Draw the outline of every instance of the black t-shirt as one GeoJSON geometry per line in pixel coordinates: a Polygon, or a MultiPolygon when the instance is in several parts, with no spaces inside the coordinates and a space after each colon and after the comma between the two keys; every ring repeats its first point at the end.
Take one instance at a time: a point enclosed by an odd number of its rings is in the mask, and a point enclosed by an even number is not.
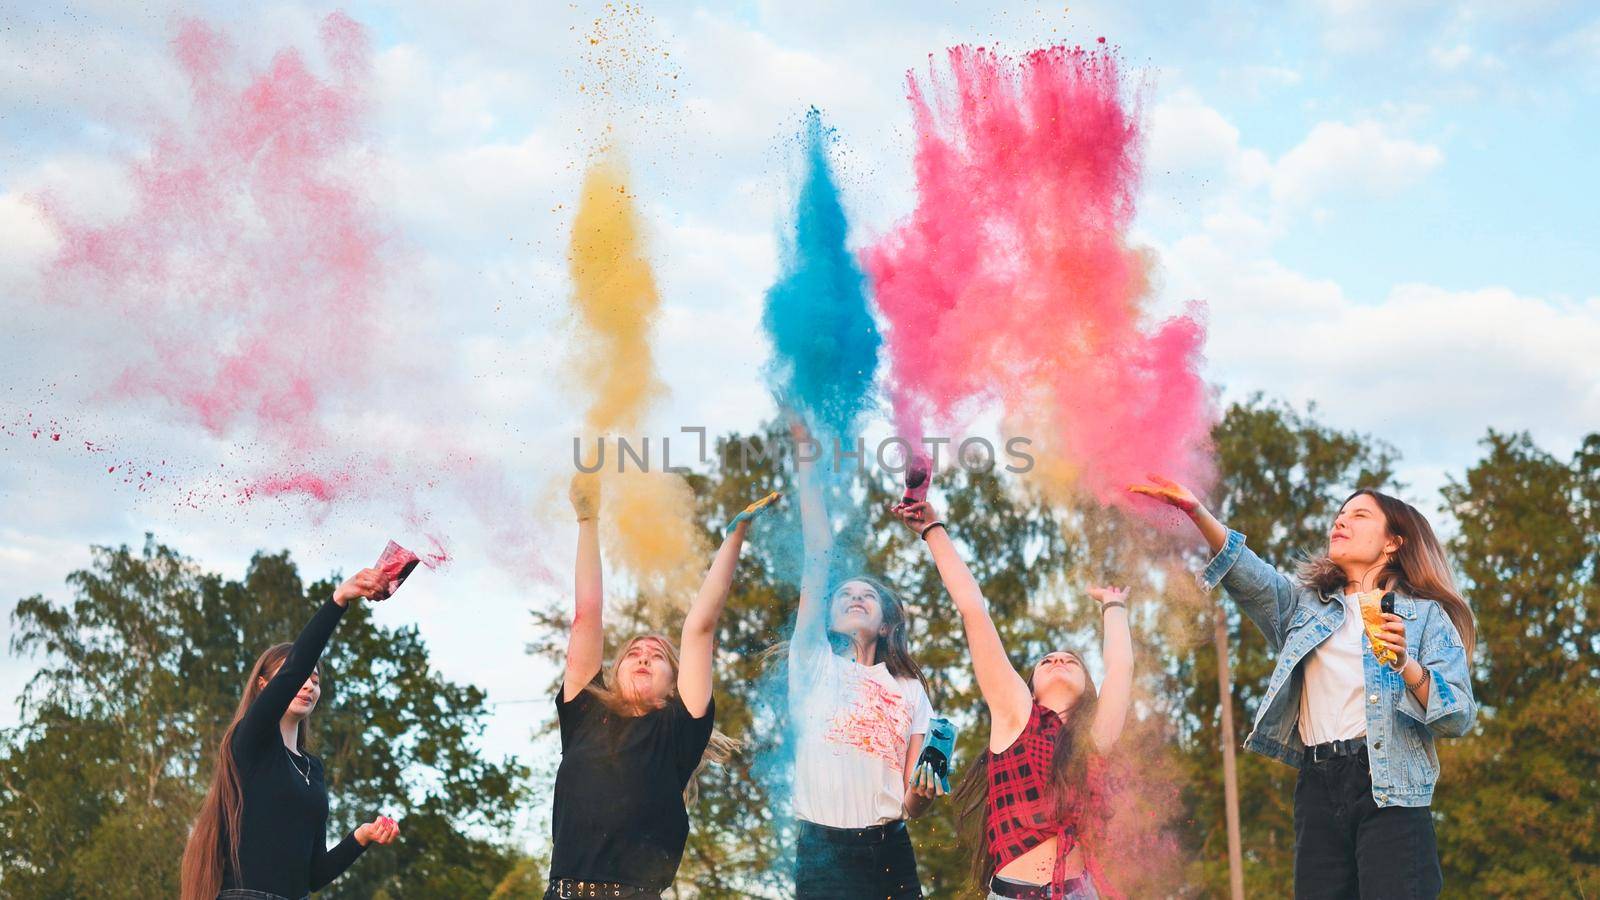
{"type": "Polygon", "coordinates": [[[665,706],[641,716],[627,716],[610,709],[588,689],[569,701],[563,701],[563,689],[558,686],[555,696],[562,743],[562,759],[556,776],[553,805],[553,844],[550,878],[614,882],[655,890],[666,890],[675,878],[689,830],[682,792],[702,757],[713,729],[714,707],[710,702],[703,717],[692,717],[679,697],[673,696],[665,706]]]}
{"type": "Polygon", "coordinates": [[[239,773],[242,797],[238,872],[224,856],[224,887],[264,891],[290,898],[299,898],[330,883],[360,855],[364,848],[349,834],[330,851],[324,844],[329,807],[322,763],[316,756],[292,754],[282,741],[278,723],[315,666],[345,608],[328,599],[296,639],[284,663],[253,702],[235,730],[230,749],[239,773]]]}

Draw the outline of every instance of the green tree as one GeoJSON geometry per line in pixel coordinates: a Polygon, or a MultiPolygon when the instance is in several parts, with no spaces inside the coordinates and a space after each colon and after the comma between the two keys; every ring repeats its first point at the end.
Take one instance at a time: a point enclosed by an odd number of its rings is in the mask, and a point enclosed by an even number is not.
{"type": "MultiPolygon", "coordinates": [[[[67,577],[77,598],[62,606],[38,596],[21,600],[13,614],[12,652],[37,654],[43,662],[20,698],[21,724],[0,736],[0,841],[9,849],[0,864],[0,894],[34,898],[94,896],[111,884],[128,896],[175,896],[182,846],[209,778],[219,736],[231,717],[253,658],[271,643],[292,639],[335,582],[304,586],[287,553],[255,555],[242,581],[225,581],[148,537],[142,552],[96,547],[91,567],[67,577]]],[[[487,714],[481,690],[448,682],[433,670],[417,629],[376,627],[364,603],[351,607],[323,659],[324,700],[313,718],[313,750],[324,758],[329,778],[332,837],[383,811],[403,820],[403,840],[368,854],[325,893],[333,896],[486,897],[516,861],[500,841],[525,793],[526,771],[513,761],[486,761],[473,746],[487,714]]]]}
{"type": "Polygon", "coordinates": [[[1484,441],[1485,457],[1445,490],[1459,529],[1449,548],[1478,623],[1476,696],[1481,706],[1476,735],[1470,740],[1444,743],[1439,750],[1445,779],[1434,799],[1446,883],[1482,896],[1549,897],[1600,896],[1600,585],[1600,434],[1591,434],[1568,462],[1537,448],[1528,436],[1491,433],[1484,441]]]}
{"type": "MultiPolygon", "coordinates": [[[[1208,503],[1221,521],[1245,534],[1259,556],[1287,572],[1305,555],[1322,552],[1333,517],[1346,494],[1358,486],[1391,486],[1396,455],[1392,448],[1365,435],[1331,429],[1316,421],[1314,407],[1302,415],[1286,405],[1254,397],[1228,408],[1212,434],[1217,463],[1217,487],[1208,503]]],[[[1220,720],[1216,654],[1210,641],[1188,647],[1170,646],[1177,672],[1171,686],[1182,695],[1179,740],[1187,762],[1185,804],[1192,827],[1187,850],[1192,862],[1187,880],[1196,894],[1226,896],[1228,876],[1220,744],[1220,720]]],[[[1246,892],[1268,896],[1287,895],[1292,883],[1293,857],[1292,805],[1295,770],[1250,752],[1238,753],[1241,829],[1246,892]]],[[[1235,729],[1242,744],[1266,689],[1276,660],[1257,629],[1217,592],[1215,602],[1224,604],[1228,625],[1235,729]]],[[[1194,629],[1210,634],[1213,609],[1196,609],[1194,629]]],[[[1197,573],[1204,559],[1196,552],[1188,566],[1197,573]]]]}

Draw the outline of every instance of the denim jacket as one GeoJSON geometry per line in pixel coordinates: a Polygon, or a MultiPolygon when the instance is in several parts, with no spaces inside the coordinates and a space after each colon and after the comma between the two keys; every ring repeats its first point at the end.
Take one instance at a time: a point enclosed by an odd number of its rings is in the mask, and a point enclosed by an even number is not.
{"type": "MultiPolygon", "coordinates": [[[[1426,708],[1406,689],[1400,672],[1379,663],[1371,653],[1364,654],[1366,741],[1371,768],[1373,797],[1378,806],[1428,807],[1439,772],[1434,737],[1461,737],[1471,728],[1477,711],[1462,639],[1440,603],[1397,595],[1394,612],[1406,620],[1407,654],[1421,665],[1431,681],[1426,708]]],[[[1341,625],[1346,609],[1337,593],[1321,596],[1282,575],[1245,546],[1245,535],[1230,530],[1225,546],[1208,564],[1201,578],[1208,589],[1220,584],[1263,634],[1278,660],[1245,747],[1299,768],[1304,748],[1297,724],[1303,673],[1300,662],[1341,625]]]]}

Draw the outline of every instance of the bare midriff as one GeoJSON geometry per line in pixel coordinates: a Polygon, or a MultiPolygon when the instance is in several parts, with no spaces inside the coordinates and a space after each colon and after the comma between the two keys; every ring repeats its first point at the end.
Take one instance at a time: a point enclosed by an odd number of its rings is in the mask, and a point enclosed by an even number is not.
{"type": "MultiPolygon", "coordinates": [[[[1010,879],[1035,884],[1049,884],[1053,876],[1058,838],[1051,837],[996,871],[996,875],[1010,879]]],[[[1066,857],[1064,875],[1065,879],[1073,879],[1084,872],[1082,846],[1074,846],[1066,857]]]]}

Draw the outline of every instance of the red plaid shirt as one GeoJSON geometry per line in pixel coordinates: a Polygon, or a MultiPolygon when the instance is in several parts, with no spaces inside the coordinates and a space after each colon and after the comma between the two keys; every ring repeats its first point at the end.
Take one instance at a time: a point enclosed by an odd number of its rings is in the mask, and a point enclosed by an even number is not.
{"type": "Polygon", "coordinates": [[[1056,713],[1034,702],[1025,729],[1012,745],[999,753],[988,752],[988,798],[986,825],[988,851],[998,871],[1051,837],[1059,839],[1052,883],[1064,883],[1065,860],[1077,842],[1075,822],[1055,821],[1055,803],[1050,794],[1051,765],[1062,721],[1056,713]]]}

